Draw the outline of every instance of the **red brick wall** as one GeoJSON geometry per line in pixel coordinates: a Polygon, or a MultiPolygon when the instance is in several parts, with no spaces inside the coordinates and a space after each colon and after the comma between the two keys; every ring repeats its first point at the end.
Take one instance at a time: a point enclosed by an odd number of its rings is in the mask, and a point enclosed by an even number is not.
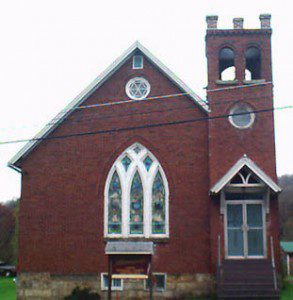
{"type": "MultiPolygon", "coordinates": [[[[250,46],[255,46],[259,48],[261,52],[261,79],[264,79],[267,83],[272,81],[271,53],[271,30],[209,30],[206,37],[206,53],[208,61],[208,99],[210,103],[211,111],[210,116],[215,117],[229,114],[232,106],[238,101],[248,103],[255,110],[260,110],[271,109],[273,106],[273,100],[272,85],[268,84],[261,86],[251,86],[239,87],[244,85],[245,57],[245,51],[250,46]],[[236,78],[239,82],[235,85],[222,85],[215,83],[219,78],[219,62],[218,57],[220,50],[224,47],[229,47],[234,50],[235,56],[236,78]]],[[[227,118],[214,119],[209,121],[209,164],[210,184],[211,188],[245,153],[267,174],[276,182],[277,181],[275,161],[274,126],[274,121],[273,112],[256,113],[256,118],[252,127],[244,130],[238,129],[232,126],[227,118]]],[[[219,233],[223,236],[223,216],[219,216],[219,198],[211,200],[211,223],[212,259],[215,266],[217,254],[217,237],[219,233]]],[[[273,198],[271,201],[271,212],[267,216],[268,236],[273,235],[276,246],[276,254],[279,261],[279,232],[277,199],[273,198]]]]}
{"type": "MultiPolygon", "coordinates": [[[[164,242],[157,242],[154,259],[154,271],[162,271],[170,273],[210,272],[210,249],[208,179],[208,122],[184,124],[78,137],[43,141],[22,164],[23,174],[20,215],[19,252],[19,270],[24,271],[85,274],[107,271],[107,261],[104,253],[105,241],[103,236],[104,186],[108,172],[118,155],[134,142],[139,142],[149,149],[159,160],[167,176],[170,192],[170,238],[164,242]]],[[[195,105],[192,100],[186,97],[175,97],[167,99],[81,110],[73,113],[52,135],[58,135],[142,125],[203,117],[207,115],[195,105]],[[138,114],[130,116],[126,114],[138,114]]],[[[141,75],[148,79],[152,88],[150,96],[178,93],[181,91],[146,60],[143,70],[133,70],[130,60],[89,98],[84,104],[100,103],[125,99],[125,85],[130,78],[141,75]]]]}
{"type": "MultiPolygon", "coordinates": [[[[104,253],[105,241],[103,235],[104,187],[108,172],[119,154],[135,142],[139,142],[149,149],[159,160],[166,174],[169,183],[170,195],[169,215],[170,221],[170,239],[157,243],[154,259],[154,271],[171,273],[210,272],[215,268],[217,248],[217,234],[223,230],[218,199],[209,199],[209,188],[220,179],[239,158],[246,154],[254,161],[269,175],[276,181],[273,113],[257,114],[255,123],[251,129],[239,130],[231,126],[227,119],[222,119],[177,125],[165,126],[70,138],[43,141],[22,163],[23,174],[19,241],[20,245],[19,264],[19,271],[50,272],[60,274],[87,274],[107,271],[107,261],[104,253]]],[[[52,135],[60,135],[176,121],[208,116],[184,95],[173,98],[113,106],[79,110],[73,113],[52,135]]],[[[232,45],[236,53],[237,77],[241,86],[244,72],[244,63],[243,54],[248,44],[258,44],[262,51],[262,77],[271,82],[270,35],[256,31],[243,35],[224,34],[219,36],[207,35],[207,48],[209,83],[208,90],[221,87],[214,83],[218,76],[218,52],[223,45],[232,45]]],[[[84,104],[102,103],[126,99],[125,86],[129,79],[136,76],[144,76],[150,83],[152,88],[150,96],[180,93],[179,89],[145,59],[143,70],[133,70],[129,59],[124,66],[87,99],[84,104]]],[[[272,108],[272,94],[271,85],[260,87],[252,87],[228,91],[208,92],[212,110],[210,116],[227,114],[234,101],[247,101],[255,110],[272,108]]],[[[269,235],[273,235],[276,246],[278,242],[278,209],[276,199],[272,199],[270,212],[267,222],[269,235]]]]}

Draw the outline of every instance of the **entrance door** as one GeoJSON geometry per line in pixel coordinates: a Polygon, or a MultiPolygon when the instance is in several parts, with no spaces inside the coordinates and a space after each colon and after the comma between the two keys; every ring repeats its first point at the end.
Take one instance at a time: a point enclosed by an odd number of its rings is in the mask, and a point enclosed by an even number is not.
{"type": "Polygon", "coordinates": [[[247,201],[227,201],[226,220],[226,256],[233,258],[260,258],[264,257],[264,216],[263,205],[261,202],[247,201]]]}

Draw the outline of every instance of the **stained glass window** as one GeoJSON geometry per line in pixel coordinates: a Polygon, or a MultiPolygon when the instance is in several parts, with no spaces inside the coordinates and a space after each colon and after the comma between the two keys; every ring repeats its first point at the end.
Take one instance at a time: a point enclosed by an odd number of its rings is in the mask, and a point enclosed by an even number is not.
{"type": "Polygon", "coordinates": [[[162,177],[159,171],[158,171],[155,178],[152,189],[152,233],[155,234],[164,234],[165,232],[165,190],[163,182],[162,177]]]}
{"type": "Polygon", "coordinates": [[[104,209],[106,218],[104,226],[105,230],[105,236],[111,238],[124,238],[133,237],[137,235],[141,237],[150,238],[153,236],[157,238],[166,237],[169,231],[168,224],[168,187],[166,178],[159,162],[151,152],[139,143],[134,143],[121,154],[115,162],[113,167],[115,172],[108,175],[105,193],[105,207],[104,209]]]}
{"type": "Polygon", "coordinates": [[[153,161],[152,160],[149,156],[147,156],[144,161],[144,164],[147,170],[148,172],[151,166],[153,161]]]}
{"type": "Polygon", "coordinates": [[[122,217],[121,202],[121,198],[122,194],[120,180],[118,175],[116,171],[115,171],[113,175],[109,186],[108,199],[108,233],[111,234],[121,234],[121,221],[122,217]]]}
{"type": "Polygon", "coordinates": [[[126,156],[122,159],[122,163],[125,169],[125,171],[127,171],[129,166],[130,166],[131,162],[131,161],[128,156],[126,156]]]}
{"type": "Polygon", "coordinates": [[[134,175],[131,187],[130,196],[130,234],[143,234],[143,189],[141,179],[139,174],[138,171],[134,175]]]}
{"type": "Polygon", "coordinates": [[[133,150],[138,154],[141,150],[140,146],[136,146],[133,150]]]}

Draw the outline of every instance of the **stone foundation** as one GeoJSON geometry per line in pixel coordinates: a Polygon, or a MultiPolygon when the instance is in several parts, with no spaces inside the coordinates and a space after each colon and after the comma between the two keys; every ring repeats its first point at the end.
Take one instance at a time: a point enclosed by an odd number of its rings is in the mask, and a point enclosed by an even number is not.
{"type": "MultiPolygon", "coordinates": [[[[89,288],[100,295],[102,299],[107,299],[107,291],[101,291],[101,279],[100,275],[95,276],[77,275],[72,275],[68,276],[62,275],[51,275],[48,273],[19,273],[18,278],[17,299],[22,300],[37,300],[41,299],[52,300],[61,300],[66,296],[71,294],[72,290],[76,287],[85,288],[89,288]]],[[[184,274],[177,275],[171,274],[167,274],[166,290],[161,292],[154,291],[154,297],[156,300],[161,299],[191,299],[197,296],[208,296],[214,293],[215,289],[215,284],[213,276],[209,274],[184,274]]],[[[128,279],[123,281],[123,291],[113,291],[112,299],[116,299],[116,294],[118,295],[118,299],[149,299],[149,292],[145,290],[144,280],[130,280],[128,279]]]]}

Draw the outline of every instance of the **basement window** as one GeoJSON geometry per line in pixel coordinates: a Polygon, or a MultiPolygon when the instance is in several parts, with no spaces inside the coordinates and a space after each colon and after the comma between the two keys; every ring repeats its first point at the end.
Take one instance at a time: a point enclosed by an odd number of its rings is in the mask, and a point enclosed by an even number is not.
{"type": "Polygon", "coordinates": [[[261,79],[261,54],[259,49],[255,47],[250,47],[246,50],[245,55],[246,65],[245,76],[245,80],[249,81],[250,80],[256,80],[261,79]]]}
{"type": "Polygon", "coordinates": [[[223,81],[231,81],[235,80],[236,76],[235,62],[234,61],[235,57],[234,52],[231,48],[225,47],[226,48],[222,48],[219,54],[219,79],[223,81]]]}
{"type": "Polygon", "coordinates": [[[143,56],[141,55],[134,55],[133,58],[133,69],[143,69],[143,56]]]}
{"type": "MultiPolygon", "coordinates": [[[[123,281],[122,279],[112,278],[112,283],[111,290],[118,290],[122,291],[123,289],[123,281]]],[[[108,290],[109,283],[108,278],[108,273],[101,273],[101,286],[102,290],[108,290]]]]}
{"type": "MultiPolygon", "coordinates": [[[[153,273],[153,278],[152,276],[153,284],[153,290],[158,291],[165,291],[166,289],[166,274],[164,273],[153,273]]],[[[145,289],[148,290],[149,290],[150,287],[149,280],[145,280],[145,289]]]]}

